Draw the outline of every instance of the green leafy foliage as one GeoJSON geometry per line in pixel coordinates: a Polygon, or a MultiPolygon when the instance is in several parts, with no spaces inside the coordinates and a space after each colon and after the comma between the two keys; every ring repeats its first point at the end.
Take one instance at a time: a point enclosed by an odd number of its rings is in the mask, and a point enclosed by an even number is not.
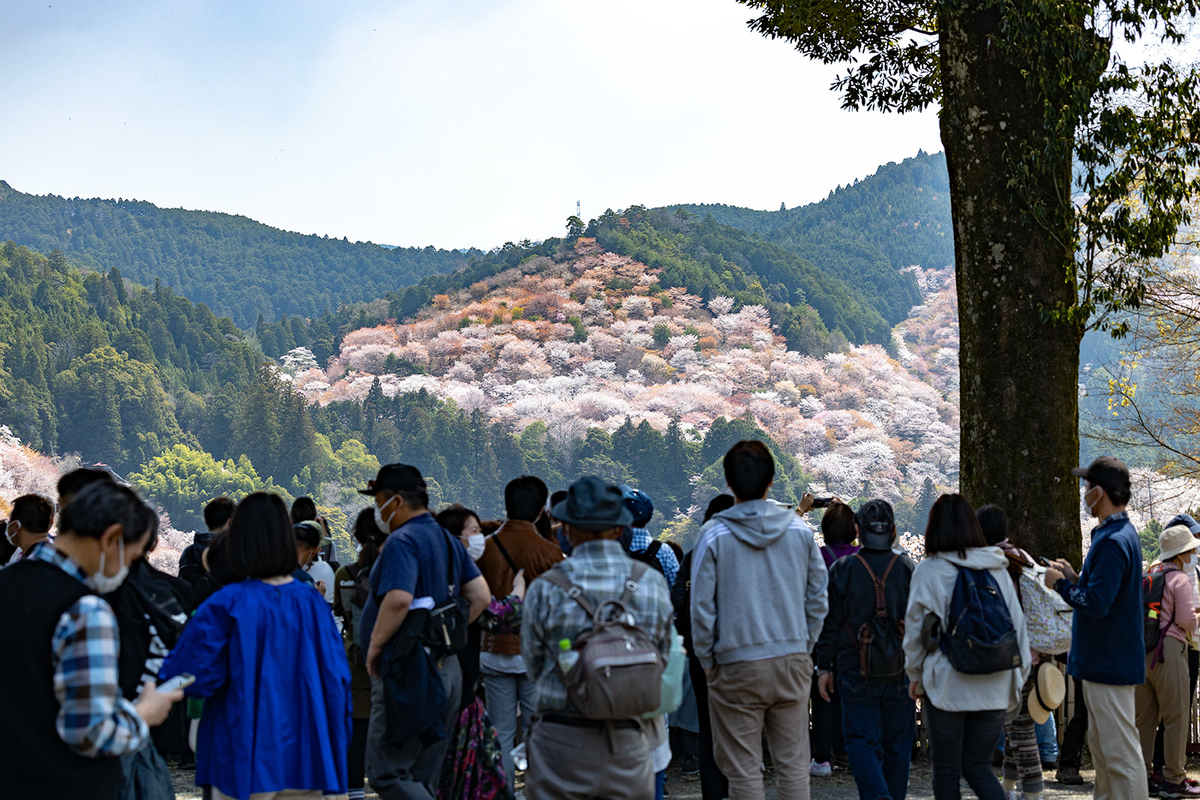
{"type": "Polygon", "coordinates": [[[290,504],[293,498],[289,493],[269,480],[260,477],[247,457],[219,461],[206,452],[183,444],[178,444],[149,460],[141,470],[128,476],[129,481],[144,494],[157,500],[170,515],[175,526],[181,528],[193,527],[199,529],[204,525],[201,509],[212,498],[224,495],[236,501],[250,493],[258,491],[276,492],[290,504]]]}
{"type": "Polygon", "coordinates": [[[343,304],[374,299],[381,288],[410,284],[429,274],[451,271],[467,263],[468,254],[432,248],[392,248],[283,231],[237,215],[161,208],[144,201],[65,198],[54,195],[39,196],[21,193],[0,180],[0,241],[8,239],[42,252],[61,250],[77,264],[97,269],[119,268],[126,276],[147,285],[158,280],[249,329],[260,315],[271,321],[285,315],[314,316],[343,304]]]}

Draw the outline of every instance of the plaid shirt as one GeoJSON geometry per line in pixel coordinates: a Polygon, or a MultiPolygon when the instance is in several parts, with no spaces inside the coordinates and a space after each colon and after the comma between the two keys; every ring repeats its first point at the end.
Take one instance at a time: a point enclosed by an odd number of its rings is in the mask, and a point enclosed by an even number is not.
{"type": "MultiPolygon", "coordinates": [[[[56,721],[57,734],[72,750],[86,757],[125,755],[139,751],[150,738],[149,728],[130,702],[122,696],[118,682],[118,657],[120,640],[117,621],[108,603],[97,595],[88,595],[81,598],[61,615],[51,641],[54,668],[53,683],[55,694],[60,706],[56,721]]],[[[47,542],[33,547],[27,557],[53,564],[91,588],[91,581],[75,563],[47,542]]]]}
{"type": "MultiPolygon", "coordinates": [[[[541,711],[563,710],[570,707],[557,665],[560,640],[574,640],[593,626],[580,605],[561,589],[540,578],[530,584],[524,606],[521,635],[521,651],[525,660],[528,675],[534,679],[533,699],[535,707],[541,711]]],[[[585,542],[574,549],[571,557],[557,566],[594,604],[619,598],[637,562],[627,556],[618,542],[609,539],[585,542]]],[[[664,664],[670,651],[673,613],[666,581],[654,569],[647,569],[627,608],[636,623],[657,646],[664,664]]]]}
{"type": "MultiPolygon", "coordinates": [[[[673,587],[679,570],[679,562],[674,550],[664,542],[657,551],[657,559],[662,567],[669,587],[673,587]]],[[[631,528],[632,536],[630,546],[631,552],[642,552],[648,550],[654,540],[645,528],[631,528]]]]}

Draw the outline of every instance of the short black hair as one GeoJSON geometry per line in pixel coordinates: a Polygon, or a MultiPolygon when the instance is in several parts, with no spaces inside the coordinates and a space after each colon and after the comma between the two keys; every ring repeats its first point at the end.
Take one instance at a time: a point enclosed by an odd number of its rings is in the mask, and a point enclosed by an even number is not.
{"type": "Polygon", "coordinates": [[[137,529],[144,533],[148,531],[150,536],[143,551],[143,557],[154,550],[157,545],[159,538],[160,520],[156,511],[143,501],[135,511],[135,524],[137,529]]]}
{"type": "Polygon", "coordinates": [[[95,468],[78,468],[62,475],[57,484],[60,507],[65,507],[75,495],[79,493],[83,487],[93,483],[100,482],[116,485],[111,475],[107,470],[95,468]]]}
{"type": "Polygon", "coordinates": [[[444,509],[436,515],[436,522],[456,537],[460,537],[467,519],[473,518],[481,525],[481,520],[475,511],[459,504],[455,504],[444,509]]]}
{"type": "Polygon", "coordinates": [[[567,498],[568,492],[564,490],[558,490],[550,495],[548,506],[550,516],[553,517],[553,509],[560,503],[567,498]]]}
{"type": "Polygon", "coordinates": [[[725,477],[735,497],[741,502],[763,498],[775,477],[775,464],[772,454],[765,444],[757,440],[742,440],[733,445],[723,458],[723,465],[725,477]]]}
{"type": "Polygon", "coordinates": [[[965,558],[967,548],[984,547],[988,545],[974,511],[967,499],[959,494],[943,494],[937,498],[931,510],[925,534],[925,551],[928,556],[941,552],[958,552],[960,557],[965,558]]]}
{"type": "Polygon", "coordinates": [[[991,546],[1009,538],[1008,521],[1007,516],[1003,509],[994,504],[988,504],[977,509],[976,513],[985,541],[991,546]]]}
{"type": "Polygon", "coordinates": [[[849,545],[854,541],[857,535],[856,522],[856,513],[847,505],[840,502],[832,502],[822,517],[820,526],[823,537],[827,545],[849,545]]]}
{"type": "Polygon", "coordinates": [[[15,499],[12,504],[12,511],[10,515],[10,521],[20,521],[22,531],[38,534],[48,533],[53,523],[54,515],[54,506],[47,498],[38,494],[26,494],[15,499]]]}
{"type": "Polygon", "coordinates": [[[291,574],[298,566],[295,537],[286,504],[277,494],[256,492],[249,495],[239,503],[232,517],[228,535],[227,558],[231,574],[238,580],[249,578],[269,578],[291,574]]]}
{"type": "Polygon", "coordinates": [[[412,509],[428,509],[429,501],[427,490],[388,490],[384,489],[379,491],[383,491],[389,498],[393,496],[399,496],[406,506],[412,509]]]}
{"type": "Polygon", "coordinates": [[[304,521],[315,520],[317,516],[317,510],[315,502],[310,496],[302,496],[295,499],[290,510],[290,518],[292,523],[296,524],[304,521]]]}
{"type": "Polygon", "coordinates": [[[209,531],[218,530],[226,525],[231,518],[236,507],[236,503],[228,497],[221,496],[215,498],[205,505],[203,512],[205,523],[209,531]]]}
{"type": "Polygon", "coordinates": [[[505,490],[505,498],[506,514],[509,519],[533,522],[545,509],[549,493],[548,487],[540,478],[530,475],[523,475],[507,483],[505,490]]]}
{"type": "Polygon", "coordinates": [[[703,522],[707,522],[715,515],[734,506],[736,502],[735,498],[731,495],[722,493],[712,498],[707,507],[703,518],[703,522]]]}
{"type": "Polygon", "coordinates": [[[1110,501],[1116,506],[1124,506],[1128,504],[1131,498],[1131,488],[1124,486],[1111,487],[1102,483],[1091,484],[1092,487],[1098,486],[1103,489],[1110,501]]]}
{"type": "Polygon", "coordinates": [[[59,527],[63,533],[82,537],[99,539],[112,525],[120,525],[124,542],[135,542],[146,533],[146,527],[139,528],[139,508],[145,505],[133,490],[110,481],[95,481],[84,484],[62,511],[59,527]]]}

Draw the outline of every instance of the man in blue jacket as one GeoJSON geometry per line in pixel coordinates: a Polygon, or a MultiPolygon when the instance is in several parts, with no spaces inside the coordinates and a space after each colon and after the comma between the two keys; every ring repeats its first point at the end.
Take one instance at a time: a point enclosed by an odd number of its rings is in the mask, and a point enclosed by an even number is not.
{"type": "Polygon", "coordinates": [[[1090,550],[1078,575],[1066,559],[1058,559],[1046,574],[1046,582],[1075,609],[1068,673],[1082,684],[1090,717],[1088,740],[1096,771],[1094,798],[1098,800],[1142,800],[1148,797],[1148,786],[1135,719],[1135,687],[1145,681],[1142,588],[1142,556],[1139,537],[1125,510],[1131,495],[1130,473],[1124,463],[1112,456],[1102,456],[1086,468],[1074,468],[1071,474],[1084,479],[1084,503],[1100,523],[1092,532],[1090,550]]]}

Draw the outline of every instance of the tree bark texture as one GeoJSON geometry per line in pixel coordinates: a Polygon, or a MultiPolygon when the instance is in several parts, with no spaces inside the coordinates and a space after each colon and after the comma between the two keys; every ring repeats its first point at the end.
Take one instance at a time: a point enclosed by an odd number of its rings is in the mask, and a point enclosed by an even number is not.
{"type": "MultiPolygon", "coordinates": [[[[961,339],[961,489],[975,506],[993,502],[1007,511],[1013,540],[1036,555],[1067,557],[1078,565],[1081,553],[1078,481],[1069,474],[1078,461],[1078,367],[1081,332],[1074,324],[1051,322],[1045,314],[1059,303],[1074,304],[1076,289],[1071,241],[1028,213],[1029,193],[1018,199],[1010,185],[1013,174],[1008,157],[1039,128],[1044,97],[1033,96],[1022,77],[1020,59],[995,43],[1002,36],[1000,15],[981,0],[942,3],[939,22],[943,91],[941,135],[947,154],[954,228],[961,339]]],[[[1070,147],[1065,157],[1039,163],[1031,183],[1032,196],[1065,214],[1070,212],[1070,147]]]]}

